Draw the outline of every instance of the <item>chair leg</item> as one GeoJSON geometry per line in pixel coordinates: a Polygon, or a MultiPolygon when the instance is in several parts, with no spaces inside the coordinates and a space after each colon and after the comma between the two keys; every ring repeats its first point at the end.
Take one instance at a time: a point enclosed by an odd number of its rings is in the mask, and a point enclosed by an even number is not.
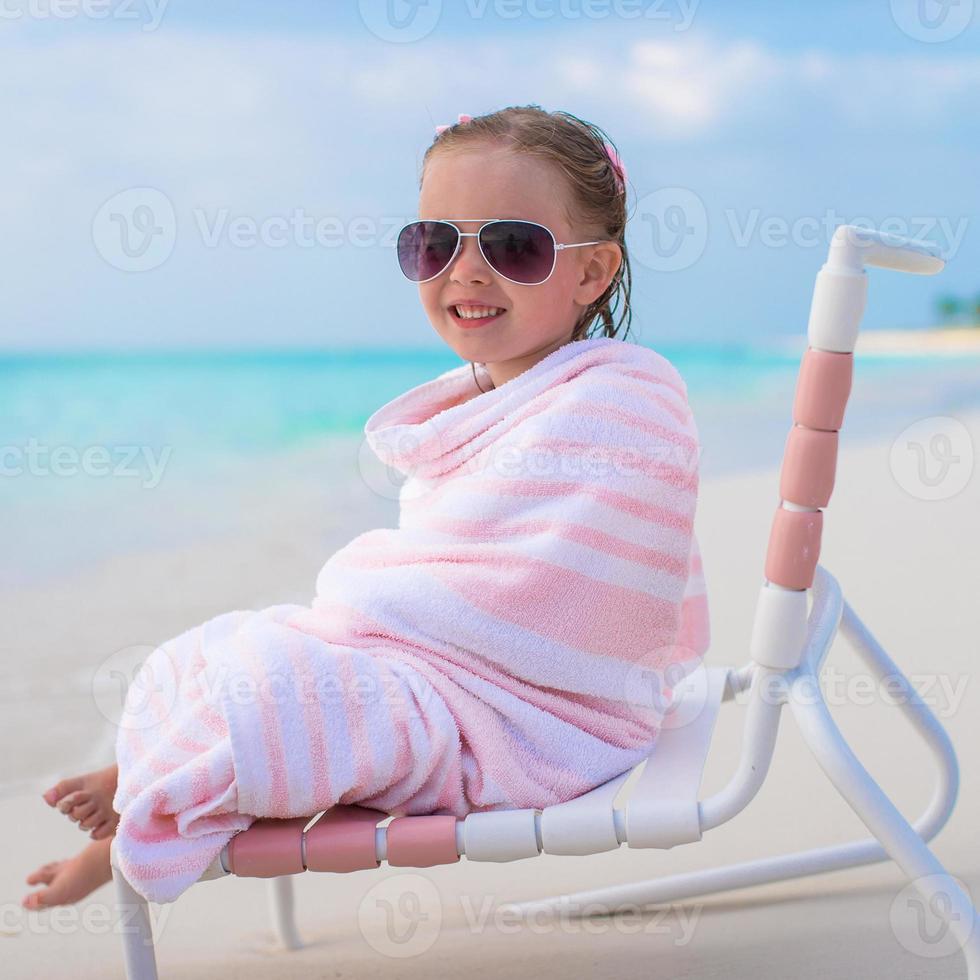
{"type": "Polygon", "coordinates": [[[275,933],[286,950],[302,949],[303,943],[298,933],[295,920],[295,905],[293,883],[291,876],[283,875],[268,880],[269,907],[275,933]]]}
{"type": "Polygon", "coordinates": [[[117,924],[123,935],[126,980],[158,980],[152,926],[150,921],[148,904],[145,898],[135,891],[116,864],[114,851],[115,843],[115,839],[110,846],[110,862],[116,897],[117,913],[117,924]]]}
{"type": "MultiPolygon", "coordinates": [[[[503,905],[500,911],[523,915],[558,911],[573,918],[581,915],[602,914],[675,901],[891,860],[891,856],[875,836],[854,841],[642,881],[503,905]]],[[[917,835],[928,843],[946,823],[954,807],[958,785],[958,767],[952,744],[938,719],[845,600],[839,627],[871,672],[881,681],[887,678],[899,700],[898,707],[926,743],[935,760],[935,788],[929,804],[912,825],[917,835]]]]}
{"type": "Polygon", "coordinates": [[[980,930],[977,913],[968,897],[856,757],[834,721],[823,698],[811,698],[813,675],[801,674],[794,679],[794,688],[809,678],[808,696],[795,697],[796,690],[791,690],[789,703],[806,742],[824,771],[844,798],[881,843],[890,856],[912,881],[928,906],[942,916],[964,953],[969,980],[980,980],[980,930]]]}

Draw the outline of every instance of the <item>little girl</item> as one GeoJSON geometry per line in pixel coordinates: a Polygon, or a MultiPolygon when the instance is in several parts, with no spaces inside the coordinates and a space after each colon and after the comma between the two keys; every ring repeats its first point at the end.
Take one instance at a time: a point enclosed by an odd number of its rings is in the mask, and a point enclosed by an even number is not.
{"type": "Polygon", "coordinates": [[[649,753],[673,684],[696,666],[709,644],[708,610],[694,525],[699,445],[683,382],[671,364],[652,350],[616,337],[630,311],[625,168],[600,129],[567,113],[512,107],[442,127],[423,158],[418,219],[400,230],[396,257],[438,335],[468,364],[411,390],[376,411],[364,430],[377,455],[409,476],[401,489],[399,526],[362,533],[323,565],[312,607],[288,605],[223,614],[171,640],[148,658],[145,668],[156,685],[176,677],[176,703],[158,707],[157,724],[119,728],[117,766],[62,781],[43,795],[93,838],[78,856],[42,866],[26,881],[47,886],[23,899],[28,909],[74,902],[110,878],[109,845],[115,834],[120,866],[135,888],[152,901],[169,901],[194,882],[232,836],[258,817],[310,816],[334,805],[358,803],[390,813],[466,813],[488,809],[547,806],[579,795],[643,760],[649,753]],[[255,682],[258,697],[233,698],[229,675],[255,682]],[[353,682],[388,692],[383,700],[350,693],[353,682]],[[619,325],[611,311],[622,300],[619,325]]]}

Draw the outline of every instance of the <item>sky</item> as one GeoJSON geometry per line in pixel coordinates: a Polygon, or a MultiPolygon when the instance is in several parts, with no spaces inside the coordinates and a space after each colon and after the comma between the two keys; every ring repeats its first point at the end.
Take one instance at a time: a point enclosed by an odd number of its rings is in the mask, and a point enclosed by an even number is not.
{"type": "Polygon", "coordinates": [[[836,224],[854,222],[931,240],[946,251],[949,267],[934,280],[873,269],[865,328],[930,326],[940,296],[980,297],[980,14],[973,0],[838,0],[792,4],[701,0],[362,0],[358,2],[187,0],[0,0],[0,223],[0,350],[439,346],[412,286],[397,271],[392,244],[397,227],[417,214],[419,164],[438,124],[514,104],[563,109],[600,126],[616,143],[630,176],[628,244],[633,264],[633,333],[641,342],[759,344],[805,331],[813,282],[836,224]]]}

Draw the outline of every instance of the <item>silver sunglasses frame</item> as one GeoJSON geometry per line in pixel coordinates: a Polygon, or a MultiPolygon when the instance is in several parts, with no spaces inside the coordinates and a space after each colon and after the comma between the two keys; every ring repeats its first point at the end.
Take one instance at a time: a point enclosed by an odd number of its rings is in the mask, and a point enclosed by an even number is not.
{"type": "Polygon", "coordinates": [[[558,243],[552,231],[542,224],[524,219],[507,218],[503,219],[465,219],[455,218],[453,219],[414,219],[406,223],[400,228],[395,241],[396,250],[398,240],[406,227],[423,222],[439,222],[451,225],[457,231],[458,239],[454,252],[444,267],[435,275],[423,280],[414,280],[407,276],[399,263],[399,269],[407,280],[415,284],[420,284],[431,281],[445,273],[452,265],[461,250],[463,237],[475,237],[481,256],[493,273],[508,281],[518,285],[527,286],[540,285],[548,281],[553,273],[557,263],[558,252],[565,249],[609,242],[611,240],[604,240],[576,243],[558,243]],[[535,283],[526,283],[511,279],[499,272],[489,261],[482,248],[479,237],[484,228],[492,223],[511,222],[533,225],[547,232],[553,243],[553,259],[552,266],[545,278],[535,283]],[[476,232],[466,233],[459,229],[455,222],[473,222],[476,221],[484,222],[476,232]]]}

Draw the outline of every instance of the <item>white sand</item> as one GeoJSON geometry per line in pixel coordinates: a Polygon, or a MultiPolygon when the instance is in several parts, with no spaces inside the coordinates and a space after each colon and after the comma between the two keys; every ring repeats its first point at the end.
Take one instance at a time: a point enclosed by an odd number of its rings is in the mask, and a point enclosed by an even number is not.
{"type": "Polygon", "coordinates": [[[962,326],[912,330],[865,330],[858,335],[854,353],[859,356],[864,353],[883,353],[901,355],[920,356],[924,354],[951,355],[965,354],[974,355],[980,352],[980,326],[962,326]]]}
{"type": "MultiPolygon", "coordinates": [[[[866,836],[864,829],[810,756],[787,710],[767,784],[744,812],[697,844],[657,852],[627,849],[578,859],[549,856],[501,865],[462,862],[452,867],[296,876],[299,922],[309,947],[289,954],[272,947],[264,881],[230,878],[194,885],[176,904],[151,907],[158,918],[158,962],[163,977],[524,977],[963,977],[961,956],[929,960],[903,947],[890,927],[889,912],[906,881],[890,862],[690,901],[640,919],[540,922],[515,929],[470,926],[467,914],[512,900],[629,881],[866,836]],[[425,911],[442,915],[431,945],[424,936],[380,952],[379,928],[359,924],[379,887],[392,902],[413,879],[442,899],[425,911]]],[[[355,438],[335,455],[310,454],[249,492],[240,505],[253,517],[250,536],[203,541],[192,549],[117,558],[74,579],[2,597],[6,658],[3,726],[8,741],[0,822],[6,845],[0,852],[0,971],[4,977],[122,977],[122,943],[108,925],[114,895],[109,884],[75,907],[29,914],[20,907],[25,875],[42,862],[70,854],[87,839],[36,795],[55,771],[66,774],[111,760],[114,729],[94,705],[91,680],[100,663],[121,646],[159,642],[219,611],[311,599],[316,571],[326,556],[362,530],[395,522],[395,503],[366,490],[357,473],[355,438]]],[[[899,429],[876,445],[849,446],[844,432],[837,485],[825,518],[822,564],[838,578],[850,603],[941,716],[960,756],[961,786],[957,809],[931,848],[980,900],[980,860],[976,830],[980,816],[980,691],[974,678],[980,635],[980,499],[977,473],[956,496],[929,503],[900,488],[889,467],[889,451],[899,429]],[[937,694],[937,676],[954,697],[937,694]]],[[[769,527],[778,498],[778,474],[773,470],[703,482],[697,528],[706,566],[714,640],[708,664],[744,664],[769,527]]],[[[927,752],[892,706],[851,701],[831,709],[863,761],[910,819],[927,804],[932,789],[927,752]]],[[[719,790],[737,765],[743,707],[724,704],[701,795],[719,790]]],[[[859,664],[842,638],[827,659],[836,679],[859,664]]],[[[980,450],[980,414],[960,416],[980,450]]]]}

